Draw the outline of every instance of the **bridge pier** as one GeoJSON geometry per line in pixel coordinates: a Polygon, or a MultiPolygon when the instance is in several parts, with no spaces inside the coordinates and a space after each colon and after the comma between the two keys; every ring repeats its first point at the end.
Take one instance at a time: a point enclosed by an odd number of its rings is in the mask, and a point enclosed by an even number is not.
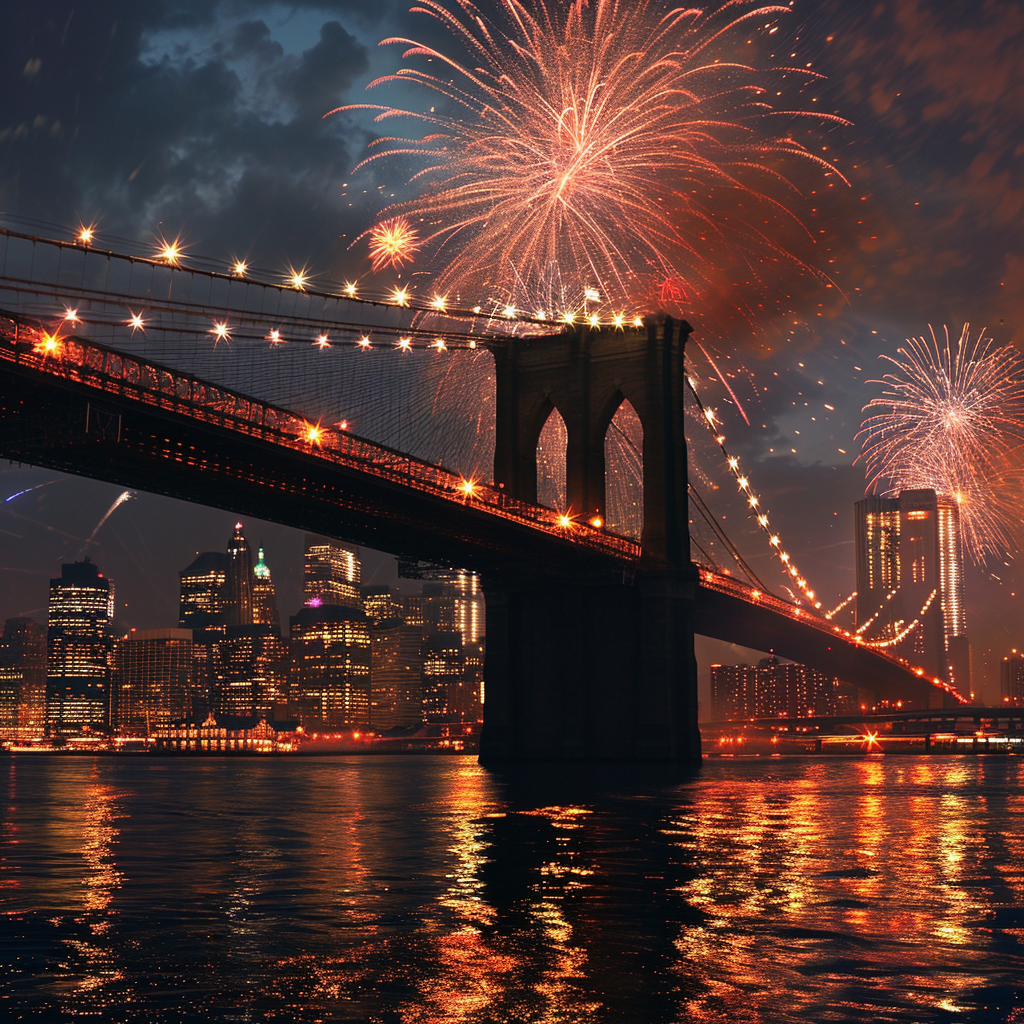
{"type": "Polygon", "coordinates": [[[693,645],[695,575],[640,574],[618,583],[548,582],[485,588],[487,603],[486,689],[480,759],[485,765],[513,761],[606,761],[696,763],[702,758],[697,723],[697,669],[693,645]]]}

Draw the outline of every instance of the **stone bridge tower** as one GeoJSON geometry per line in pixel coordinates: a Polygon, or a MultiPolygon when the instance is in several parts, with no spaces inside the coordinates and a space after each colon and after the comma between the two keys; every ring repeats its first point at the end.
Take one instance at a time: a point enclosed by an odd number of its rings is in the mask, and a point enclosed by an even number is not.
{"type": "Polygon", "coordinates": [[[579,328],[549,337],[504,339],[489,344],[495,358],[497,402],[494,478],[512,498],[537,501],[537,442],[549,414],[557,408],[567,429],[566,476],[568,506],[575,515],[606,518],[605,434],[619,406],[628,399],[643,425],[643,555],[638,571],[612,579],[601,573],[587,579],[535,579],[510,573],[484,584],[487,598],[487,665],[482,760],[600,760],[692,762],[700,760],[693,627],[696,575],[689,552],[686,441],[684,431],[684,356],[690,325],[663,316],[638,329],[620,330],[579,328]]]}

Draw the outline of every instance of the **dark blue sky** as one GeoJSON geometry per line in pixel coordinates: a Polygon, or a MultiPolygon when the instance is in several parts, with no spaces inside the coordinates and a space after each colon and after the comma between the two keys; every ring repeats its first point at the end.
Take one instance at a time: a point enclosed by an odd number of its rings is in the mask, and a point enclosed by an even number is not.
{"type": "MultiPolygon", "coordinates": [[[[839,287],[827,296],[801,291],[795,335],[779,327],[727,340],[752,426],[748,428],[718,396],[731,446],[742,455],[784,538],[828,600],[853,589],[852,502],[863,493],[863,473],[851,465],[861,408],[877,391],[865,382],[879,374],[878,355],[933,324],[987,326],[997,342],[1024,344],[1024,64],[1024,10],[1015,0],[881,0],[877,3],[800,0],[783,28],[802,62],[827,75],[818,100],[853,123],[827,132],[824,143],[853,187],[814,198],[801,207],[816,237],[818,260],[839,287]]],[[[391,195],[407,192],[398,167],[350,174],[373,134],[370,122],[320,115],[342,103],[362,101],[364,84],[400,63],[400,50],[375,45],[385,35],[424,35],[428,23],[394,0],[283,3],[102,0],[84,5],[44,2],[7,5],[0,40],[0,208],[14,227],[98,223],[107,237],[146,241],[161,232],[186,237],[194,251],[222,258],[240,254],[275,271],[295,262],[332,277],[366,273],[365,250],[348,248],[391,195]]],[[[234,516],[142,495],[115,511],[88,551],[117,582],[125,623],[142,627],[168,625],[176,615],[176,574],[198,549],[224,547],[234,516]]],[[[3,467],[0,497],[55,478],[58,482],[0,506],[0,616],[44,613],[46,579],[78,552],[120,489],[33,470],[3,467]]],[[[1024,645],[1016,563],[971,571],[968,581],[969,628],[979,661],[1024,645]]],[[[283,613],[297,606],[301,537],[285,528],[253,523],[246,530],[254,544],[262,538],[284,593],[283,613]]],[[[730,511],[728,521],[770,585],[774,572],[748,527],[730,511]]]]}

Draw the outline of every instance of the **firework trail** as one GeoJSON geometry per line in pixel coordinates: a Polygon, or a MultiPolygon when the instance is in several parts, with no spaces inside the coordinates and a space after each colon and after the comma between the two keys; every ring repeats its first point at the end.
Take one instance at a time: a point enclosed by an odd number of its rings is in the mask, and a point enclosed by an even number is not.
{"type": "Polygon", "coordinates": [[[869,491],[892,496],[904,489],[927,488],[958,499],[964,545],[976,562],[1014,550],[1019,518],[1021,473],[1017,457],[1024,439],[1024,359],[1012,348],[997,346],[981,332],[973,340],[966,324],[954,346],[945,327],[940,339],[931,328],[929,337],[909,339],[895,357],[881,356],[895,368],[873,383],[882,385],[885,392],[863,408],[868,413],[859,434],[869,491]]]}
{"type": "MultiPolygon", "coordinates": [[[[412,178],[422,195],[386,208],[385,217],[414,216],[429,226],[426,239],[439,268],[439,287],[496,286],[508,262],[515,263],[521,281],[543,280],[551,266],[620,303],[648,302],[668,280],[693,309],[696,295],[741,287],[763,295],[765,274],[785,266],[811,272],[781,241],[800,224],[777,194],[797,195],[789,168],[806,167],[844,181],[836,168],[793,138],[796,117],[846,124],[839,116],[807,111],[778,111],[769,104],[769,77],[728,58],[740,32],[771,32],[772,22],[790,9],[731,0],[713,12],[677,9],[660,18],[651,0],[504,1],[493,20],[468,0],[423,0],[414,10],[431,16],[451,38],[453,53],[401,37],[381,41],[406,46],[404,57],[426,58],[439,72],[405,67],[370,84],[409,84],[429,92],[429,112],[366,103],[338,108],[375,110],[377,122],[407,117],[425,128],[419,138],[381,137],[364,163],[420,157],[425,165],[412,178]]],[[[821,78],[805,69],[776,68],[775,72],[821,78]]]]}
{"type": "Polygon", "coordinates": [[[135,492],[129,491],[124,491],[117,497],[97,524],[90,536],[76,557],[80,558],[92,543],[98,532],[116,509],[122,504],[136,497],[135,492]]]}
{"type": "Polygon", "coordinates": [[[57,482],[56,480],[51,480],[22,490],[11,495],[3,500],[3,503],[7,503],[12,501],[21,496],[31,492],[50,485],[57,482]]]}

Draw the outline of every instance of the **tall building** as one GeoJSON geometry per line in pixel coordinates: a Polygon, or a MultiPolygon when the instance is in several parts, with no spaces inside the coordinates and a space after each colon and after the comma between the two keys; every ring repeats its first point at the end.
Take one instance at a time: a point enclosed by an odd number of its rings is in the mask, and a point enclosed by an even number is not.
{"type": "Polygon", "coordinates": [[[228,543],[225,588],[225,601],[226,621],[228,626],[253,625],[253,597],[254,581],[252,555],[247,541],[244,536],[242,522],[237,522],[228,543]]]}
{"type": "Polygon", "coordinates": [[[424,718],[429,722],[447,722],[477,720],[475,715],[470,719],[465,718],[469,694],[464,693],[463,668],[463,647],[459,633],[452,631],[432,633],[423,642],[423,706],[424,718]]]}
{"type": "Polygon", "coordinates": [[[422,706],[421,661],[419,655],[421,637],[419,629],[405,625],[399,616],[371,622],[370,727],[379,732],[398,727],[417,725],[422,721],[422,706]]]}
{"type": "Polygon", "coordinates": [[[805,665],[780,662],[775,656],[759,660],[758,665],[711,665],[711,691],[712,717],[716,720],[735,720],[752,718],[809,717],[833,714],[835,682],[833,678],[805,665]]]}
{"type": "Polygon", "coordinates": [[[111,649],[110,630],[114,612],[114,586],[87,557],[83,562],[63,564],[61,577],[50,580],[47,641],[47,716],[49,724],[61,731],[101,726],[108,723],[108,659],[111,649]]]}
{"type": "Polygon", "coordinates": [[[964,573],[958,502],[931,489],[903,490],[896,498],[867,497],[855,505],[857,572],[857,620],[859,625],[872,623],[864,635],[881,638],[896,637],[917,623],[895,646],[895,651],[931,673],[950,680],[964,692],[970,692],[970,651],[967,638],[964,599],[964,573]]]}
{"type": "Polygon", "coordinates": [[[361,586],[361,592],[363,607],[366,614],[374,624],[394,619],[402,619],[403,615],[402,603],[396,588],[386,585],[361,586]]]}
{"type": "Polygon", "coordinates": [[[330,539],[307,534],[305,538],[304,577],[304,603],[309,607],[338,606],[361,610],[361,565],[358,555],[358,548],[330,539]]]}
{"type": "Polygon", "coordinates": [[[115,644],[111,684],[111,726],[122,734],[151,735],[159,727],[167,727],[172,722],[196,713],[191,692],[192,666],[192,630],[179,629],[132,630],[115,644]]]}
{"type": "Polygon", "coordinates": [[[258,625],[268,625],[275,636],[280,636],[280,622],[275,590],[270,569],[266,564],[263,546],[258,549],[257,561],[253,569],[253,624],[258,625]]]}
{"type": "Polygon", "coordinates": [[[1024,655],[1014,649],[1010,655],[1003,658],[1000,667],[1000,695],[1003,703],[1015,707],[1024,707],[1024,655]]]}
{"type": "Polygon", "coordinates": [[[226,626],[225,588],[228,559],[224,552],[203,552],[185,569],[180,572],[179,626],[184,629],[199,630],[213,630],[222,634],[226,626]]]}
{"type": "Polygon", "coordinates": [[[371,646],[369,622],[362,611],[337,605],[324,605],[304,608],[290,619],[291,663],[289,706],[295,709],[306,731],[316,728],[338,729],[348,727],[367,727],[370,722],[370,692],[371,646]]]}
{"type": "Polygon", "coordinates": [[[275,708],[286,703],[289,671],[289,646],[279,638],[268,624],[228,627],[225,637],[218,639],[213,646],[211,670],[212,705],[218,713],[232,715],[271,717],[275,708]]]}
{"type": "Polygon", "coordinates": [[[0,739],[17,740],[28,740],[40,737],[44,734],[46,725],[46,696],[47,662],[46,636],[41,626],[30,618],[11,618],[6,620],[0,643],[0,739]]]}

